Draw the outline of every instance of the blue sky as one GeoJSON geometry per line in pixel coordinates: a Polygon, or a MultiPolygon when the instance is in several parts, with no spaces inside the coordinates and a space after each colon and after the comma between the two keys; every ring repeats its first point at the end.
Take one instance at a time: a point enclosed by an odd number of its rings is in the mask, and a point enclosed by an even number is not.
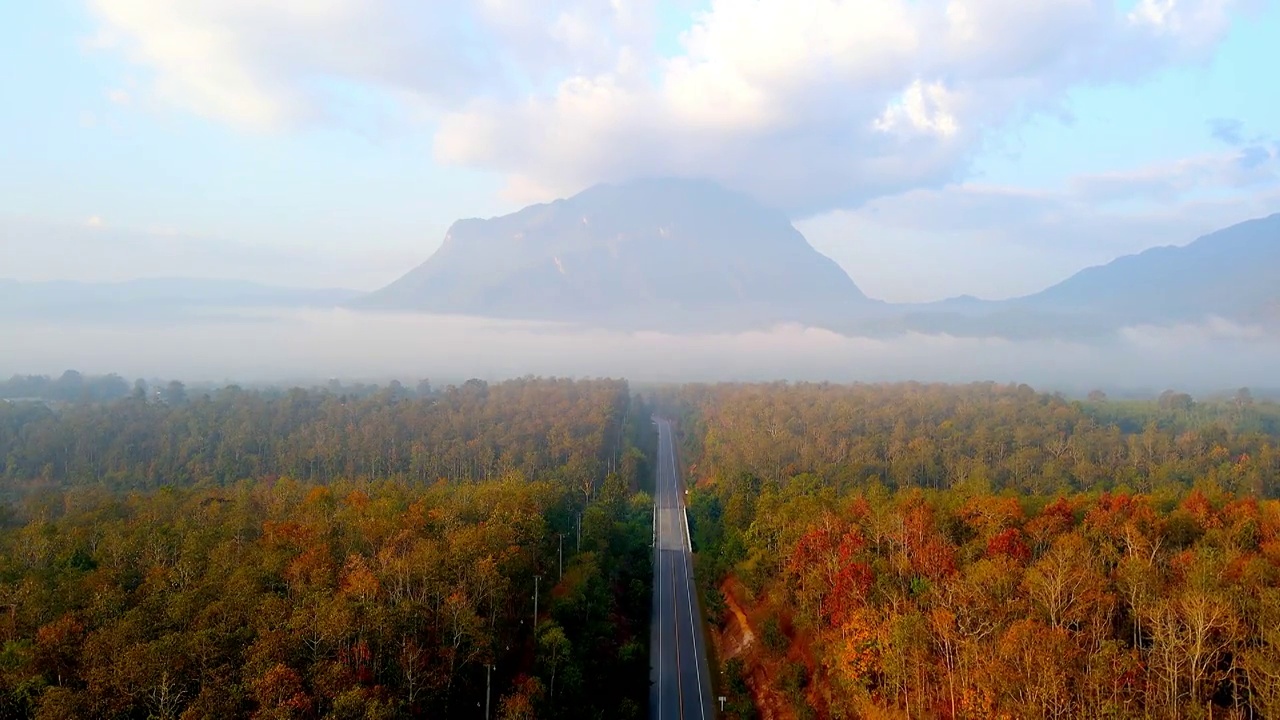
{"type": "Polygon", "coordinates": [[[974,174],[983,181],[1009,185],[1048,188],[1060,185],[1065,177],[1140,167],[1223,150],[1221,141],[1212,136],[1210,122],[1217,119],[1237,119],[1244,127],[1246,135],[1268,133],[1280,127],[1280,94],[1265,91],[1273,64],[1280,59],[1275,40],[1280,36],[1280,6],[1270,5],[1250,22],[1240,22],[1212,56],[1201,62],[1162,71],[1140,82],[1083,87],[1068,94],[1064,104],[1066,119],[1046,115],[1035,118],[993,142],[993,151],[978,159],[974,174]]]}
{"type": "Polygon", "coordinates": [[[598,182],[651,174],[708,175],[791,211],[802,231],[874,297],[924,301],[964,293],[996,298],[1033,291],[1086,266],[1153,245],[1183,243],[1222,225],[1280,210],[1280,94],[1271,91],[1280,61],[1280,9],[1274,4],[1203,0],[1145,0],[1127,5],[1051,0],[1031,9],[1009,0],[966,0],[959,15],[939,3],[878,0],[851,2],[560,0],[542,3],[495,0],[438,11],[400,0],[317,0],[312,11],[284,0],[151,3],[141,0],[10,2],[0,29],[5,101],[0,108],[0,257],[0,278],[114,280],[143,275],[217,275],[301,285],[380,286],[427,257],[454,219],[503,213],[598,182]]]}

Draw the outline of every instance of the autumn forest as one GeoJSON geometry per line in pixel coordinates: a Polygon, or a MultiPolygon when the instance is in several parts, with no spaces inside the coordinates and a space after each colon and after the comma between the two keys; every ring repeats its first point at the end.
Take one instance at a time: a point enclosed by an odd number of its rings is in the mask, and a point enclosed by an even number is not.
{"type": "Polygon", "coordinates": [[[683,418],[685,457],[698,484],[692,497],[694,541],[706,605],[713,610],[732,717],[755,717],[761,708],[774,717],[899,718],[1280,718],[1280,505],[1275,499],[1279,469],[1276,405],[1254,402],[1248,390],[1205,404],[1174,392],[1149,401],[1070,400],[1022,386],[907,386],[686,386],[665,397],[683,418]]]}
{"type": "Polygon", "coordinates": [[[167,388],[160,401],[143,392],[105,404],[89,402],[58,406],[0,403],[0,472],[8,498],[0,546],[0,718],[341,718],[482,717],[488,703],[492,717],[641,717],[647,690],[650,503],[639,487],[649,475],[650,412],[623,382],[529,380],[490,385],[476,381],[438,391],[389,387],[373,393],[219,391],[208,396],[167,388]]]}
{"type": "Polygon", "coordinates": [[[430,383],[291,388],[190,388],[71,376],[12,379],[0,392],[22,400],[0,401],[0,718],[647,718],[656,413],[674,420],[687,484],[695,572],[725,718],[1276,718],[1280,711],[1280,406],[1240,392],[1201,400],[1174,391],[1146,400],[1065,397],[1015,385],[728,384],[640,387],[623,381],[533,378],[432,387],[430,383]]]}

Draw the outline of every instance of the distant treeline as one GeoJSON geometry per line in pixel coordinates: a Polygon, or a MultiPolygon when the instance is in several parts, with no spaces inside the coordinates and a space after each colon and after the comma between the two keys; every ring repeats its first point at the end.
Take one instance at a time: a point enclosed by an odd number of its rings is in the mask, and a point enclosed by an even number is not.
{"type": "Polygon", "coordinates": [[[495,384],[474,380],[420,398],[395,384],[362,398],[325,390],[251,391],[232,386],[211,394],[187,395],[179,386],[166,388],[159,403],[140,395],[105,403],[85,403],[53,408],[37,403],[0,403],[0,477],[57,486],[99,484],[118,489],[232,483],[242,479],[285,476],[317,482],[363,478],[393,478],[425,481],[499,478],[514,472],[568,483],[589,499],[598,480],[612,470],[633,474],[641,458],[626,452],[621,430],[633,402],[626,381],[577,381],[527,378],[495,384]]]}
{"type": "MultiPolygon", "coordinates": [[[[46,375],[14,375],[5,381],[0,381],[0,399],[19,400],[36,400],[65,403],[108,402],[128,397],[143,398],[165,402],[179,402],[187,398],[186,384],[176,380],[162,381],[135,380],[131,383],[118,374],[87,375],[75,370],[68,370],[56,378],[46,375]]],[[[345,383],[335,379],[315,389],[324,389],[333,394],[360,398],[372,396],[386,389],[398,397],[428,397],[434,393],[430,380],[418,380],[411,388],[394,379],[384,386],[378,384],[355,382],[345,383]]],[[[278,396],[287,393],[290,388],[274,385],[267,385],[256,390],[266,396],[278,396]]],[[[234,390],[242,389],[237,384],[224,387],[200,387],[195,394],[216,394],[223,389],[234,390]]]]}
{"type": "Polygon", "coordinates": [[[1146,492],[1165,487],[1185,490],[1199,480],[1212,480],[1228,490],[1275,497],[1280,466],[1280,404],[1255,401],[1246,390],[1227,400],[1197,403],[1187,394],[1169,392],[1149,401],[1074,400],[1022,386],[982,383],[962,386],[934,384],[841,385],[776,383],[770,384],[687,385],[660,396],[668,411],[681,416],[687,458],[694,459],[700,474],[715,473],[731,482],[748,475],[767,482],[782,482],[807,473],[838,489],[880,482],[894,488],[947,489],[961,484],[1040,495],[1122,489],[1146,492]]]}
{"type": "Polygon", "coordinates": [[[0,399],[27,399],[64,402],[96,401],[101,402],[116,400],[128,396],[134,386],[119,375],[85,376],[74,370],[68,370],[56,379],[46,375],[14,375],[9,380],[0,382],[0,399]]]}

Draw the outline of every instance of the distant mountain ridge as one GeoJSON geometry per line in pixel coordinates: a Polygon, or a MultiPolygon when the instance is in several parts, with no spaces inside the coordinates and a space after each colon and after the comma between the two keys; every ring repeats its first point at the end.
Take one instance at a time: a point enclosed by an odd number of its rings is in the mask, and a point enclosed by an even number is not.
{"type": "Polygon", "coordinates": [[[1280,214],[1231,226],[1183,246],[1158,247],[1083,271],[1039,293],[1003,301],[986,301],[968,295],[928,304],[891,304],[868,299],[837,263],[815,251],[784,215],[764,207],[745,196],[704,181],[660,179],[596,186],[574,196],[493,219],[457,221],[434,256],[392,284],[355,301],[357,307],[574,322],[625,329],[737,331],[789,322],[825,327],[845,334],[883,336],[912,332],[1019,338],[1100,336],[1131,324],[1197,322],[1216,317],[1244,323],[1273,323],[1280,318],[1280,292],[1272,276],[1280,274],[1280,214]]]}
{"type": "Polygon", "coordinates": [[[762,206],[746,196],[705,181],[662,179],[596,186],[571,197],[488,220],[460,220],[451,227],[441,248],[421,265],[388,286],[356,301],[359,307],[573,322],[631,329],[737,330],[790,322],[832,327],[873,305],[837,263],[814,250],[783,213],[762,206]]]}
{"type": "Polygon", "coordinates": [[[1038,293],[998,302],[966,296],[925,304],[891,304],[867,298],[839,265],[813,248],[784,214],[707,181],[659,179],[595,186],[576,195],[495,218],[457,220],[449,230],[441,247],[427,260],[386,287],[368,294],[352,290],[284,288],[231,280],[171,278],[114,283],[20,282],[0,278],[0,319],[179,319],[248,308],[353,308],[560,322],[598,328],[671,332],[740,332],[790,323],[825,328],[848,335],[888,337],[910,332],[974,337],[1096,339],[1133,325],[1197,324],[1215,318],[1280,332],[1280,214],[1239,223],[1181,246],[1157,247],[1082,271],[1038,293]]]}
{"type": "Polygon", "coordinates": [[[1102,313],[1130,321],[1162,322],[1217,316],[1243,321],[1265,319],[1280,298],[1280,212],[1264,218],[1251,220],[1208,234],[1185,246],[1154,247],[1137,254],[1121,257],[1107,264],[1082,270],[1064,281],[1033,295],[1011,301],[1014,305],[1063,312],[1102,313]]]}

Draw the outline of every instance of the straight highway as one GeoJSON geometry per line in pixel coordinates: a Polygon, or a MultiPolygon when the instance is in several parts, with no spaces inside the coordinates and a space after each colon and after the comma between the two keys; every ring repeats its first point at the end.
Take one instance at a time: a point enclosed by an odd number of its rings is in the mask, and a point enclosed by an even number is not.
{"type": "Polygon", "coordinates": [[[655,482],[654,549],[654,586],[651,633],[651,662],[650,715],[653,720],[708,720],[714,717],[715,699],[712,695],[709,668],[705,647],[701,614],[693,578],[690,538],[684,500],[684,490],[677,464],[670,422],[661,418],[655,418],[659,434],[658,465],[655,482]]]}

